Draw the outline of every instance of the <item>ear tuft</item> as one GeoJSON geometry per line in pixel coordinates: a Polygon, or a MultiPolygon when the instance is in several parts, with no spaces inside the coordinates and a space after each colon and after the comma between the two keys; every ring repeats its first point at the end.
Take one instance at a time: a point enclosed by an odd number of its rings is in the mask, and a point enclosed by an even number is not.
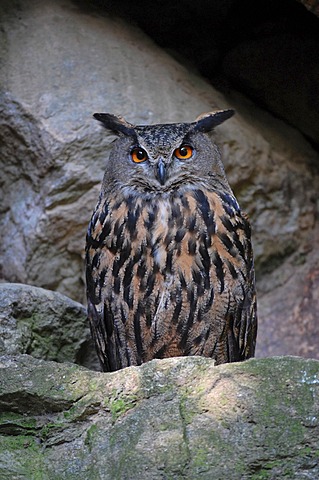
{"type": "Polygon", "coordinates": [[[205,113],[200,115],[193,124],[194,126],[194,131],[198,131],[204,133],[209,132],[222,123],[234,115],[235,111],[231,109],[226,110],[220,110],[218,111],[205,113]]]}
{"type": "Polygon", "coordinates": [[[94,113],[93,117],[97,120],[101,122],[105,128],[117,134],[122,134],[128,136],[137,136],[133,125],[128,122],[122,117],[107,113],[94,113]]]}

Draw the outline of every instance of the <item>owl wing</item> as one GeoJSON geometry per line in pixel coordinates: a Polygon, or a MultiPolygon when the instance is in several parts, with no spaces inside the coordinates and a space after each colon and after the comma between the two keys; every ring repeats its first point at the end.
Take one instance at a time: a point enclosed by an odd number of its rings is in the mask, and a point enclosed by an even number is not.
{"type": "Polygon", "coordinates": [[[112,292],[112,285],[111,258],[108,258],[109,252],[105,247],[109,230],[106,203],[98,203],[91,220],[88,230],[86,240],[86,274],[87,296],[87,309],[89,322],[92,335],[100,362],[104,371],[113,371],[123,367],[120,360],[121,356],[118,344],[115,338],[116,333],[114,329],[114,324],[115,320],[105,292],[112,292]]]}
{"type": "Polygon", "coordinates": [[[257,303],[255,281],[254,261],[251,240],[251,229],[248,217],[245,213],[241,214],[244,224],[244,229],[246,236],[246,252],[247,280],[246,287],[243,292],[243,300],[238,308],[239,325],[235,324],[235,331],[238,332],[238,339],[240,359],[244,360],[254,356],[256,343],[257,329],[257,303]]]}
{"type": "Polygon", "coordinates": [[[226,305],[225,322],[225,346],[221,350],[223,351],[221,363],[245,360],[254,356],[256,342],[257,328],[257,308],[254,267],[253,255],[251,243],[251,230],[248,218],[243,212],[241,215],[232,221],[238,228],[228,229],[233,232],[233,236],[232,240],[238,251],[237,255],[241,260],[241,265],[239,269],[240,275],[235,280],[234,278],[229,281],[229,301],[226,305]],[[238,230],[242,231],[239,240],[238,230]]]}
{"type": "Polygon", "coordinates": [[[118,360],[119,354],[118,349],[114,341],[113,322],[112,314],[107,309],[102,299],[98,297],[96,293],[100,288],[100,286],[91,287],[94,276],[97,277],[97,283],[101,282],[101,276],[92,270],[92,266],[89,262],[86,269],[87,287],[87,312],[91,333],[101,365],[104,371],[112,371],[120,368],[118,360]]]}
{"type": "Polygon", "coordinates": [[[249,220],[241,211],[234,196],[229,191],[196,191],[194,197],[197,202],[196,228],[197,232],[197,246],[194,250],[195,254],[193,265],[193,271],[198,265],[198,274],[193,275],[193,281],[188,284],[189,293],[188,298],[197,301],[197,310],[202,314],[204,321],[196,322],[185,330],[188,345],[192,345],[189,354],[202,355],[214,358],[217,364],[244,360],[254,355],[257,323],[253,256],[251,242],[251,232],[249,220]],[[197,287],[197,299],[192,293],[197,287]]]}
{"type": "Polygon", "coordinates": [[[88,317],[90,325],[91,334],[94,341],[97,353],[102,367],[104,371],[111,371],[115,369],[113,366],[117,364],[116,359],[116,353],[111,351],[113,350],[109,348],[110,341],[107,333],[108,329],[108,325],[104,322],[104,306],[102,306],[102,311],[97,309],[97,305],[90,299],[90,296],[88,292],[88,306],[87,304],[88,317]]]}
{"type": "Polygon", "coordinates": [[[243,288],[241,297],[236,299],[236,303],[233,314],[229,318],[228,348],[229,362],[234,361],[242,361],[254,356],[256,342],[257,326],[257,310],[254,274],[252,270],[251,274],[252,278],[248,282],[245,289],[243,288]]]}

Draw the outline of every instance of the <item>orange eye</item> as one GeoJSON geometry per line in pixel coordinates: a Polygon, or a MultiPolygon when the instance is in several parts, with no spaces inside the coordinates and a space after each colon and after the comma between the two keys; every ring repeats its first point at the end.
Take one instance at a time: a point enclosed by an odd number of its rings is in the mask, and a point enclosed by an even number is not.
{"type": "Polygon", "coordinates": [[[147,160],[148,158],[148,156],[145,150],[139,147],[135,147],[131,152],[131,157],[134,163],[141,163],[147,160]]]}
{"type": "Polygon", "coordinates": [[[185,160],[191,158],[193,154],[193,149],[191,146],[187,145],[182,145],[174,151],[174,155],[179,159],[181,160],[185,160]]]}

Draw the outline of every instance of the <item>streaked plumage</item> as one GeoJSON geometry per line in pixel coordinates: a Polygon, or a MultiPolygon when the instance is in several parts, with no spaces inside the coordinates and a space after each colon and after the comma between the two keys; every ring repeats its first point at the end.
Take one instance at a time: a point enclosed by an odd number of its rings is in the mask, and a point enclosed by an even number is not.
{"type": "Polygon", "coordinates": [[[143,363],[152,359],[183,355],[200,355],[215,358],[217,364],[243,360],[254,355],[257,323],[253,259],[250,236],[250,226],[246,216],[242,213],[226,179],[219,152],[206,133],[232,115],[233,111],[221,111],[201,116],[195,123],[145,126],[133,126],[120,117],[107,114],[96,114],[96,118],[120,137],[115,143],[108,161],[100,196],[88,229],[86,251],[86,266],[88,313],[92,333],[103,369],[109,371],[143,363]],[[186,147],[191,148],[192,155],[187,159],[186,147]],[[186,153],[185,159],[176,156],[186,153]]]}

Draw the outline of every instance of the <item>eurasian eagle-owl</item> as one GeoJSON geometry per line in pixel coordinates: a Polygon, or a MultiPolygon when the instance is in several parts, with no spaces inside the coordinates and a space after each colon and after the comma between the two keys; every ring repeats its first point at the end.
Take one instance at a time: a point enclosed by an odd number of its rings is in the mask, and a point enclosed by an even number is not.
{"type": "Polygon", "coordinates": [[[104,371],[112,371],[158,358],[187,355],[200,355],[214,358],[217,364],[244,360],[254,355],[257,326],[254,271],[249,222],[241,210],[226,178],[219,150],[207,133],[234,114],[233,110],[223,110],[201,115],[195,122],[136,126],[115,115],[100,112],[94,115],[106,128],[119,136],[112,149],[107,164],[100,195],[88,229],[86,249],[86,271],[89,320],[98,355],[104,371]]]}

